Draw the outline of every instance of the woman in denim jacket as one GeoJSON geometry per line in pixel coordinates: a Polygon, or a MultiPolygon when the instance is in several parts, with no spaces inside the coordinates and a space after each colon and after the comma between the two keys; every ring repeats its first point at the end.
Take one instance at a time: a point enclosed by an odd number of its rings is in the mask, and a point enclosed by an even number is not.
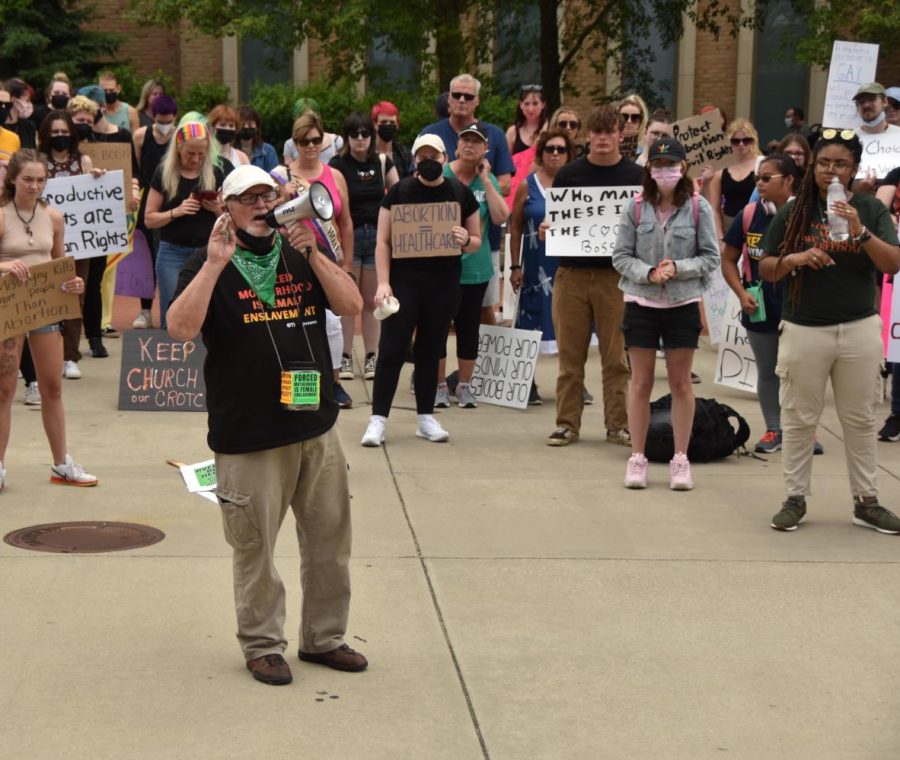
{"type": "Polygon", "coordinates": [[[628,402],[628,415],[632,449],[624,483],[627,488],[646,488],[648,465],[644,452],[650,414],[649,403],[654,381],[656,352],[660,346],[664,347],[668,382],[672,397],[672,423],[676,453],[670,463],[670,489],[691,490],[693,482],[687,454],[695,407],[691,381],[691,365],[701,329],[700,300],[709,283],[709,274],[719,267],[719,248],[712,210],[706,200],[693,194],[684,147],[674,138],[664,137],[654,142],[649,149],[642,194],[633,200],[621,218],[611,263],[622,276],[619,285],[625,295],[625,309],[622,327],[632,371],[628,402]]]}

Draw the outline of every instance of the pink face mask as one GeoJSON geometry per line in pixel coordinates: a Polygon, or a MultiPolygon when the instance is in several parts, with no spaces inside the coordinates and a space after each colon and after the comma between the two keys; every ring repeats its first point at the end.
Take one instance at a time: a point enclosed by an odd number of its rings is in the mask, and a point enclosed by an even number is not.
{"type": "Polygon", "coordinates": [[[673,189],[678,183],[682,176],[682,168],[679,166],[673,166],[669,167],[665,167],[651,168],[650,175],[660,189],[673,189]]]}

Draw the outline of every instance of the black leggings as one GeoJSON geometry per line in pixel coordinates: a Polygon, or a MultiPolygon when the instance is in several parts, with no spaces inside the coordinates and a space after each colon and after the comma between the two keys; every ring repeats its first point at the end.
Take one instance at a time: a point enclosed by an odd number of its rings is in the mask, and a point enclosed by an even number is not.
{"type": "Polygon", "coordinates": [[[437,386],[438,364],[445,346],[450,323],[459,301],[460,294],[458,282],[448,283],[446,279],[420,274],[412,274],[394,271],[391,277],[391,288],[400,305],[400,311],[382,322],[373,394],[373,414],[388,417],[408,347],[414,333],[416,337],[414,349],[415,389],[417,413],[432,414],[437,386]]]}
{"type": "MultiPolygon", "coordinates": [[[[478,360],[480,319],[482,305],[489,282],[478,284],[464,284],[460,285],[462,294],[453,321],[456,334],[456,355],[458,359],[469,360],[478,360]]],[[[446,358],[446,336],[441,358],[446,358]]]]}
{"type": "Polygon", "coordinates": [[[84,330],[85,336],[89,339],[102,337],[101,325],[102,317],[102,306],[101,287],[107,260],[105,256],[89,258],[89,271],[86,279],[83,312],[84,330]]]}

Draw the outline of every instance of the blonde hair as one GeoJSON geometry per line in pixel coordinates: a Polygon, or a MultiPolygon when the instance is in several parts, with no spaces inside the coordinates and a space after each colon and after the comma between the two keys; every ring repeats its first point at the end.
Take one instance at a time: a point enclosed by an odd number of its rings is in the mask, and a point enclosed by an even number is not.
{"type": "Polygon", "coordinates": [[[617,110],[621,115],[621,107],[627,105],[633,105],[639,109],[641,116],[641,120],[638,131],[639,141],[643,136],[649,123],[649,113],[648,108],[644,100],[637,93],[633,93],[626,96],[620,100],[617,106],[617,110]]]}
{"type": "Polygon", "coordinates": [[[211,142],[208,136],[204,138],[195,138],[179,143],[174,139],[170,140],[161,165],[161,178],[165,196],[170,199],[177,195],[181,171],[181,158],[180,149],[192,142],[201,139],[205,144],[205,154],[201,165],[198,179],[197,190],[202,192],[217,190],[211,142]]]}
{"type": "Polygon", "coordinates": [[[88,97],[81,95],[76,95],[70,99],[66,107],[67,112],[71,115],[81,112],[88,112],[93,118],[98,113],[99,107],[97,103],[88,97]]]}
{"type": "Polygon", "coordinates": [[[754,156],[758,156],[763,155],[760,148],[758,134],[754,126],[749,120],[742,118],[735,118],[728,126],[726,130],[726,137],[729,141],[738,131],[744,132],[748,136],[752,137],[754,142],[751,147],[751,151],[754,156]]]}

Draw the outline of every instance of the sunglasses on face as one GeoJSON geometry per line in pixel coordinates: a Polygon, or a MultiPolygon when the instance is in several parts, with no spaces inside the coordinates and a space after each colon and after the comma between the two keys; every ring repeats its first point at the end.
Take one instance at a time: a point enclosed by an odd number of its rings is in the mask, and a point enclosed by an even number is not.
{"type": "Polygon", "coordinates": [[[569,129],[576,130],[580,127],[580,123],[577,121],[559,120],[556,125],[561,129],[569,129]]]}
{"type": "Polygon", "coordinates": [[[279,193],[273,189],[258,193],[246,193],[232,198],[229,200],[236,200],[239,204],[247,206],[253,206],[259,198],[265,202],[271,202],[277,199],[279,193]]]}
{"type": "Polygon", "coordinates": [[[308,147],[311,145],[320,146],[323,142],[323,136],[319,136],[312,138],[302,138],[295,141],[299,147],[308,147]]]}
{"type": "Polygon", "coordinates": [[[545,145],[543,148],[543,152],[546,153],[558,154],[562,155],[568,153],[567,148],[563,145],[545,145]]]}
{"type": "Polygon", "coordinates": [[[823,139],[828,140],[839,139],[843,141],[850,141],[854,138],[855,134],[854,130],[846,129],[840,130],[829,128],[822,131],[821,135],[823,139]]]}
{"type": "Polygon", "coordinates": [[[834,161],[825,159],[817,159],[815,163],[817,169],[824,172],[834,169],[835,172],[841,172],[845,171],[853,166],[853,163],[843,160],[838,160],[834,161]]]}
{"type": "Polygon", "coordinates": [[[775,178],[779,178],[785,176],[782,174],[760,174],[756,176],[757,181],[765,184],[769,182],[775,178]]]}
{"type": "Polygon", "coordinates": [[[366,130],[362,130],[356,133],[352,133],[348,136],[355,139],[363,140],[367,139],[371,136],[370,132],[366,130]]]}
{"type": "Polygon", "coordinates": [[[629,122],[637,124],[641,122],[642,118],[641,114],[637,113],[620,113],[621,119],[625,122],[629,122]]]}
{"type": "Polygon", "coordinates": [[[468,102],[474,101],[476,95],[471,93],[457,92],[451,92],[450,95],[452,99],[468,102]]]}
{"type": "Polygon", "coordinates": [[[730,140],[731,145],[735,146],[744,145],[751,145],[755,142],[754,138],[750,137],[739,138],[737,137],[732,137],[730,140]]]}

